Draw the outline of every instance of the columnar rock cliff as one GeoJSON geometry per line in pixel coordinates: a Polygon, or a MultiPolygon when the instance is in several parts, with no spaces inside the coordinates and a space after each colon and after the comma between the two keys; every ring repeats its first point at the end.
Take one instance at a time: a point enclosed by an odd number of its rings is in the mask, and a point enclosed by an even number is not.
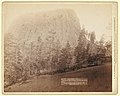
{"type": "Polygon", "coordinates": [[[38,36],[42,36],[40,37],[44,40],[48,37],[49,33],[54,33],[54,35],[55,39],[59,39],[64,47],[67,41],[69,41],[71,45],[71,46],[75,46],[77,42],[77,38],[80,30],[80,25],[79,20],[75,12],[71,9],[57,9],[59,10],[54,10],[50,11],[35,13],[30,13],[26,15],[26,14],[17,19],[16,20],[13,25],[9,31],[14,33],[18,40],[23,41],[29,42],[34,41],[36,40],[38,36]]]}

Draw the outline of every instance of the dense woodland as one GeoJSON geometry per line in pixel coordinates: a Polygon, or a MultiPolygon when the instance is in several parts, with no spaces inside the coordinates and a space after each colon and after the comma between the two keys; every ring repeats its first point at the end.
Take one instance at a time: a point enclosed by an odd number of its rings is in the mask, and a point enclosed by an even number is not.
{"type": "MultiPolygon", "coordinates": [[[[7,34],[5,38],[4,55],[5,73],[5,79],[7,83],[12,84],[17,82],[20,81],[29,79],[32,76],[36,76],[44,74],[53,74],[63,72],[67,72],[65,71],[74,66],[79,69],[80,67],[83,63],[87,63],[87,60],[90,55],[102,54],[106,55],[106,52],[111,50],[111,42],[104,42],[104,41],[103,37],[99,42],[95,42],[95,33],[93,32],[89,33],[89,36],[85,31],[85,29],[82,29],[79,34],[78,43],[76,47],[74,48],[73,49],[67,40],[66,45],[65,47],[62,47],[60,42],[59,40],[55,41],[54,38],[54,36],[55,32],[51,32],[48,38],[47,37],[45,42],[42,41],[41,37],[38,37],[37,42],[36,40],[37,43],[35,44],[31,42],[29,45],[25,45],[21,47],[15,38],[11,33],[7,34]],[[28,54],[26,55],[25,56],[23,48],[28,48],[28,54]],[[95,48],[94,52],[92,52],[90,47],[95,47],[95,48]],[[88,36],[87,38],[86,40],[86,35],[88,36]],[[87,41],[87,45],[85,44],[87,41]]],[[[72,71],[74,70],[70,70],[68,71],[72,71]]],[[[111,56],[111,54],[108,55],[111,56]]]]}

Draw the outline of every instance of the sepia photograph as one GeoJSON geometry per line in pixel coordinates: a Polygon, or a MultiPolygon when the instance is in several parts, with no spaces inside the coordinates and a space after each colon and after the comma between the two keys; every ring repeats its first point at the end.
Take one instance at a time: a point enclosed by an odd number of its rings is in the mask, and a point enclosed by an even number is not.
{"type": "Polygon", "coordinates": [[[113,92],[115,88],[113,75],[116,76],[114,72],[117,65],[114,62],[114,47],[116,27],[117,13],[117,3],[115,2],[79,2],[18,2],[3,2],[2,6],[3,34],[4,40],[3,73],[3,88],[4,92],[44,92],[80,92],[113,92]]]}

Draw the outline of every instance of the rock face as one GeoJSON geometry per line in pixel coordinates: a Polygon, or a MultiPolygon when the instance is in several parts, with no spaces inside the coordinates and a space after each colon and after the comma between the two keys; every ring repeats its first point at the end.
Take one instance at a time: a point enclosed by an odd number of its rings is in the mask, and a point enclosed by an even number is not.
{"type": "Polygon", "coordinates": [[[43,40],[43,41],[51,34],[49,33],[53,33],[56,40],[58,39],[61,43],[62,46],[64,46],[68,40],[71,46],[72,47],[76,46],[79,32],[80,30],[80,25],[79,20],[75,12],[71,9],[57,9],[59,10],[45,11],[47,12],[31,13],[26,15],[26,14],[17,19],[13,25],[12,25],[10,30],[9,31],[14,33],[16,38],[17,38],[19,42],[28,42],[28,43],[32,41],[36,41],[36,40],[40,35],[43,40]]]}

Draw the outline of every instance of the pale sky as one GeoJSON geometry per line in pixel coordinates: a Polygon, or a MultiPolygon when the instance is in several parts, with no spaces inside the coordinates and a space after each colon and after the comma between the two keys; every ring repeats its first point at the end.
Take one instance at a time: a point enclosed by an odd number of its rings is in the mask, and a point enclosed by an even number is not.
{"type": "Polygon", "coordinates": [[[14,20],[23,14],[24,14],[32,12],[37,12],[41,11],[52,10],[64,8],[68,8],[72,9],[76,12],[78,17],[79,17],[81,28],[83,24],[84,25],[86,30],[88,30],[90,32],[95,31],[97,41],[98,39],[99,41],[101,37],[104,33],[106,41],[107,40],[110,40],[112,35],[112,28],[110,27],[112,20],[112,3],[93,3],[95,4],[91,3],[73,3],[55,3],[37,3],[24,3],[26,4],[20,3],[11,3],[13,4],[8,3],[3,5],[3,16],[4,20],[5,30],[9,30],[9,28],[13,21],[14,22],[16,21],[14,20]]]}

